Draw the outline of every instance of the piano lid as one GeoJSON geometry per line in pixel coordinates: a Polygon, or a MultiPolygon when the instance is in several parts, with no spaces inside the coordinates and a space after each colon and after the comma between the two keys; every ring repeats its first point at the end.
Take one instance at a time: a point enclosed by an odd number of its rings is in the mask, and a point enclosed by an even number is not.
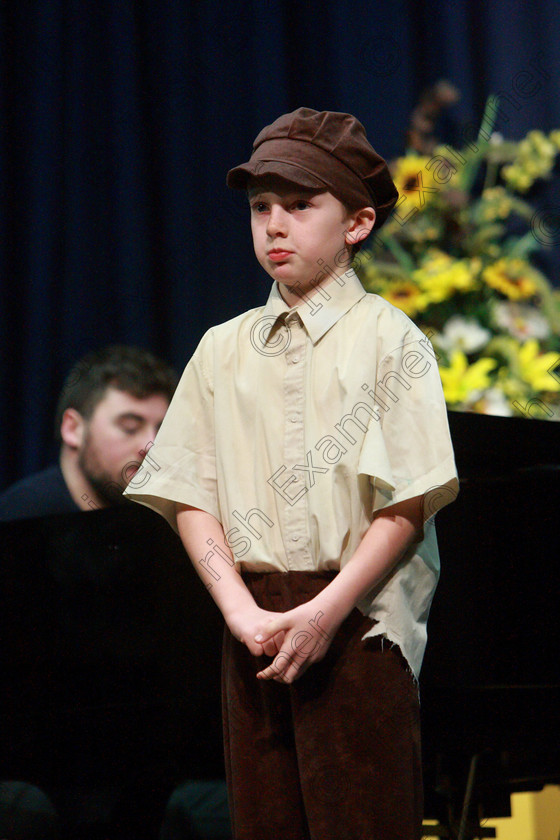
{"type": "Polygon", "coordinates": [[[447,411],[460,479],[483,477],[494,479],[516,472],[530,469],[555,470],[560,471],[560,422],[514,417],[500,417],[453,411],[447,411]]]}

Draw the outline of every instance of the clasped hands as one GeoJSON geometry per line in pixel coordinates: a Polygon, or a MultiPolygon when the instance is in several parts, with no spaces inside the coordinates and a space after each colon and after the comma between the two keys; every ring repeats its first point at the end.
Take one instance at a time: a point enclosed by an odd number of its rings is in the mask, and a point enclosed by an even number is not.
{"type": "Polygon", "coordinates": [[[336,615],[336,609],[319,598],[315,598],[308,602],[283,613],[264,610],[255,605],[254,609],[244,611],[239,615],[231,617],[228,624],[233,635],[246,646],[253,655],[258,656],[265,655],[274,658],[270,665],[256,674],[257,678],[265,680],[270,679],[284,683],[291,683],[301,676],[311,664],[319,661],[324,657],[337,630],[344,617],[336,615]]]}

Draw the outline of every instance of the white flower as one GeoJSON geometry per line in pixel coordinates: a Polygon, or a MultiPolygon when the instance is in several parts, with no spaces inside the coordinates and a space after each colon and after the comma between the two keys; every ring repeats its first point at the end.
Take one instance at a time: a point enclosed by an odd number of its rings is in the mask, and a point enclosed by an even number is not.
{"type": "Polygon", "coordinates": [[[502,134],[498,132],[494,131],[491,135],[489,140],[490,144],[495,145],[499,145],[503,143],[504,139],[502,134]]]}
{"type": "Polygon", "coordinates": [[[446,323],[443,332],[439,334],[434,340],[444,351],[450,354],[456,350],[461,350],[467,355],[474,353],[482,349],[488,342],[491,336],[490,331],[480,326],[479,322],[456,315],[450,318],[446,323]]]}
{"type": "Polygon", "coordinates": [[[499,328],[507,330],[511,335],[520,341],[524,341],[530,338],[545,339],[550,335],[550,327],[547,320],[535,307],[525,304],[505,301],[495,303],[493,311],[494,321],[499,328]]]}
{"type": "Polygon", "coordinates": [[[498,388],[491,388],[486,390],[477,405],[477,411],[488,415],[509,417],[514,415],[512,407],[503,392],[498,388]]]}

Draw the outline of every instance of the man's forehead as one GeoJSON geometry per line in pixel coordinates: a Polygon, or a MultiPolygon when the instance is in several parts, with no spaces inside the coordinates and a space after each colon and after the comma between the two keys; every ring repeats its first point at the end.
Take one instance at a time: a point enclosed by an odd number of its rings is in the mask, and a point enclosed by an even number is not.
{"type": "Polygon", "coordinates": [[[108,386],[94,410],[94,414],[100,410],[104,412],[109,412],[112,414],[134,414],[140,416],[144,416],[155,408],[166,408],[169,403],[167,395],[160,392],[156,392],[145,397],[138,397],[127,391],[119,389],[113,386],[108,386]]]}

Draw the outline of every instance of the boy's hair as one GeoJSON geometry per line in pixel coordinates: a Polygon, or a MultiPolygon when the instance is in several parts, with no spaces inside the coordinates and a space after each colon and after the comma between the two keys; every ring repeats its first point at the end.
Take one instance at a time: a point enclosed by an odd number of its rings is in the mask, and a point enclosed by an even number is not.
{"type": "Polygon", "coordinates": [[[55,418],[55,436],[60,440],[60,430],[64,412],[69,408],[75,409],[86,419],[90,419],[109,387],[128,393],[140,400],[156,394],[163,394],[170,402],[178,381],[178,377],[171,367],[148,351],[135,347],[120,345],[114,345],[88,354],[75,363],[66,378],[58,400],[55,418]]]}

